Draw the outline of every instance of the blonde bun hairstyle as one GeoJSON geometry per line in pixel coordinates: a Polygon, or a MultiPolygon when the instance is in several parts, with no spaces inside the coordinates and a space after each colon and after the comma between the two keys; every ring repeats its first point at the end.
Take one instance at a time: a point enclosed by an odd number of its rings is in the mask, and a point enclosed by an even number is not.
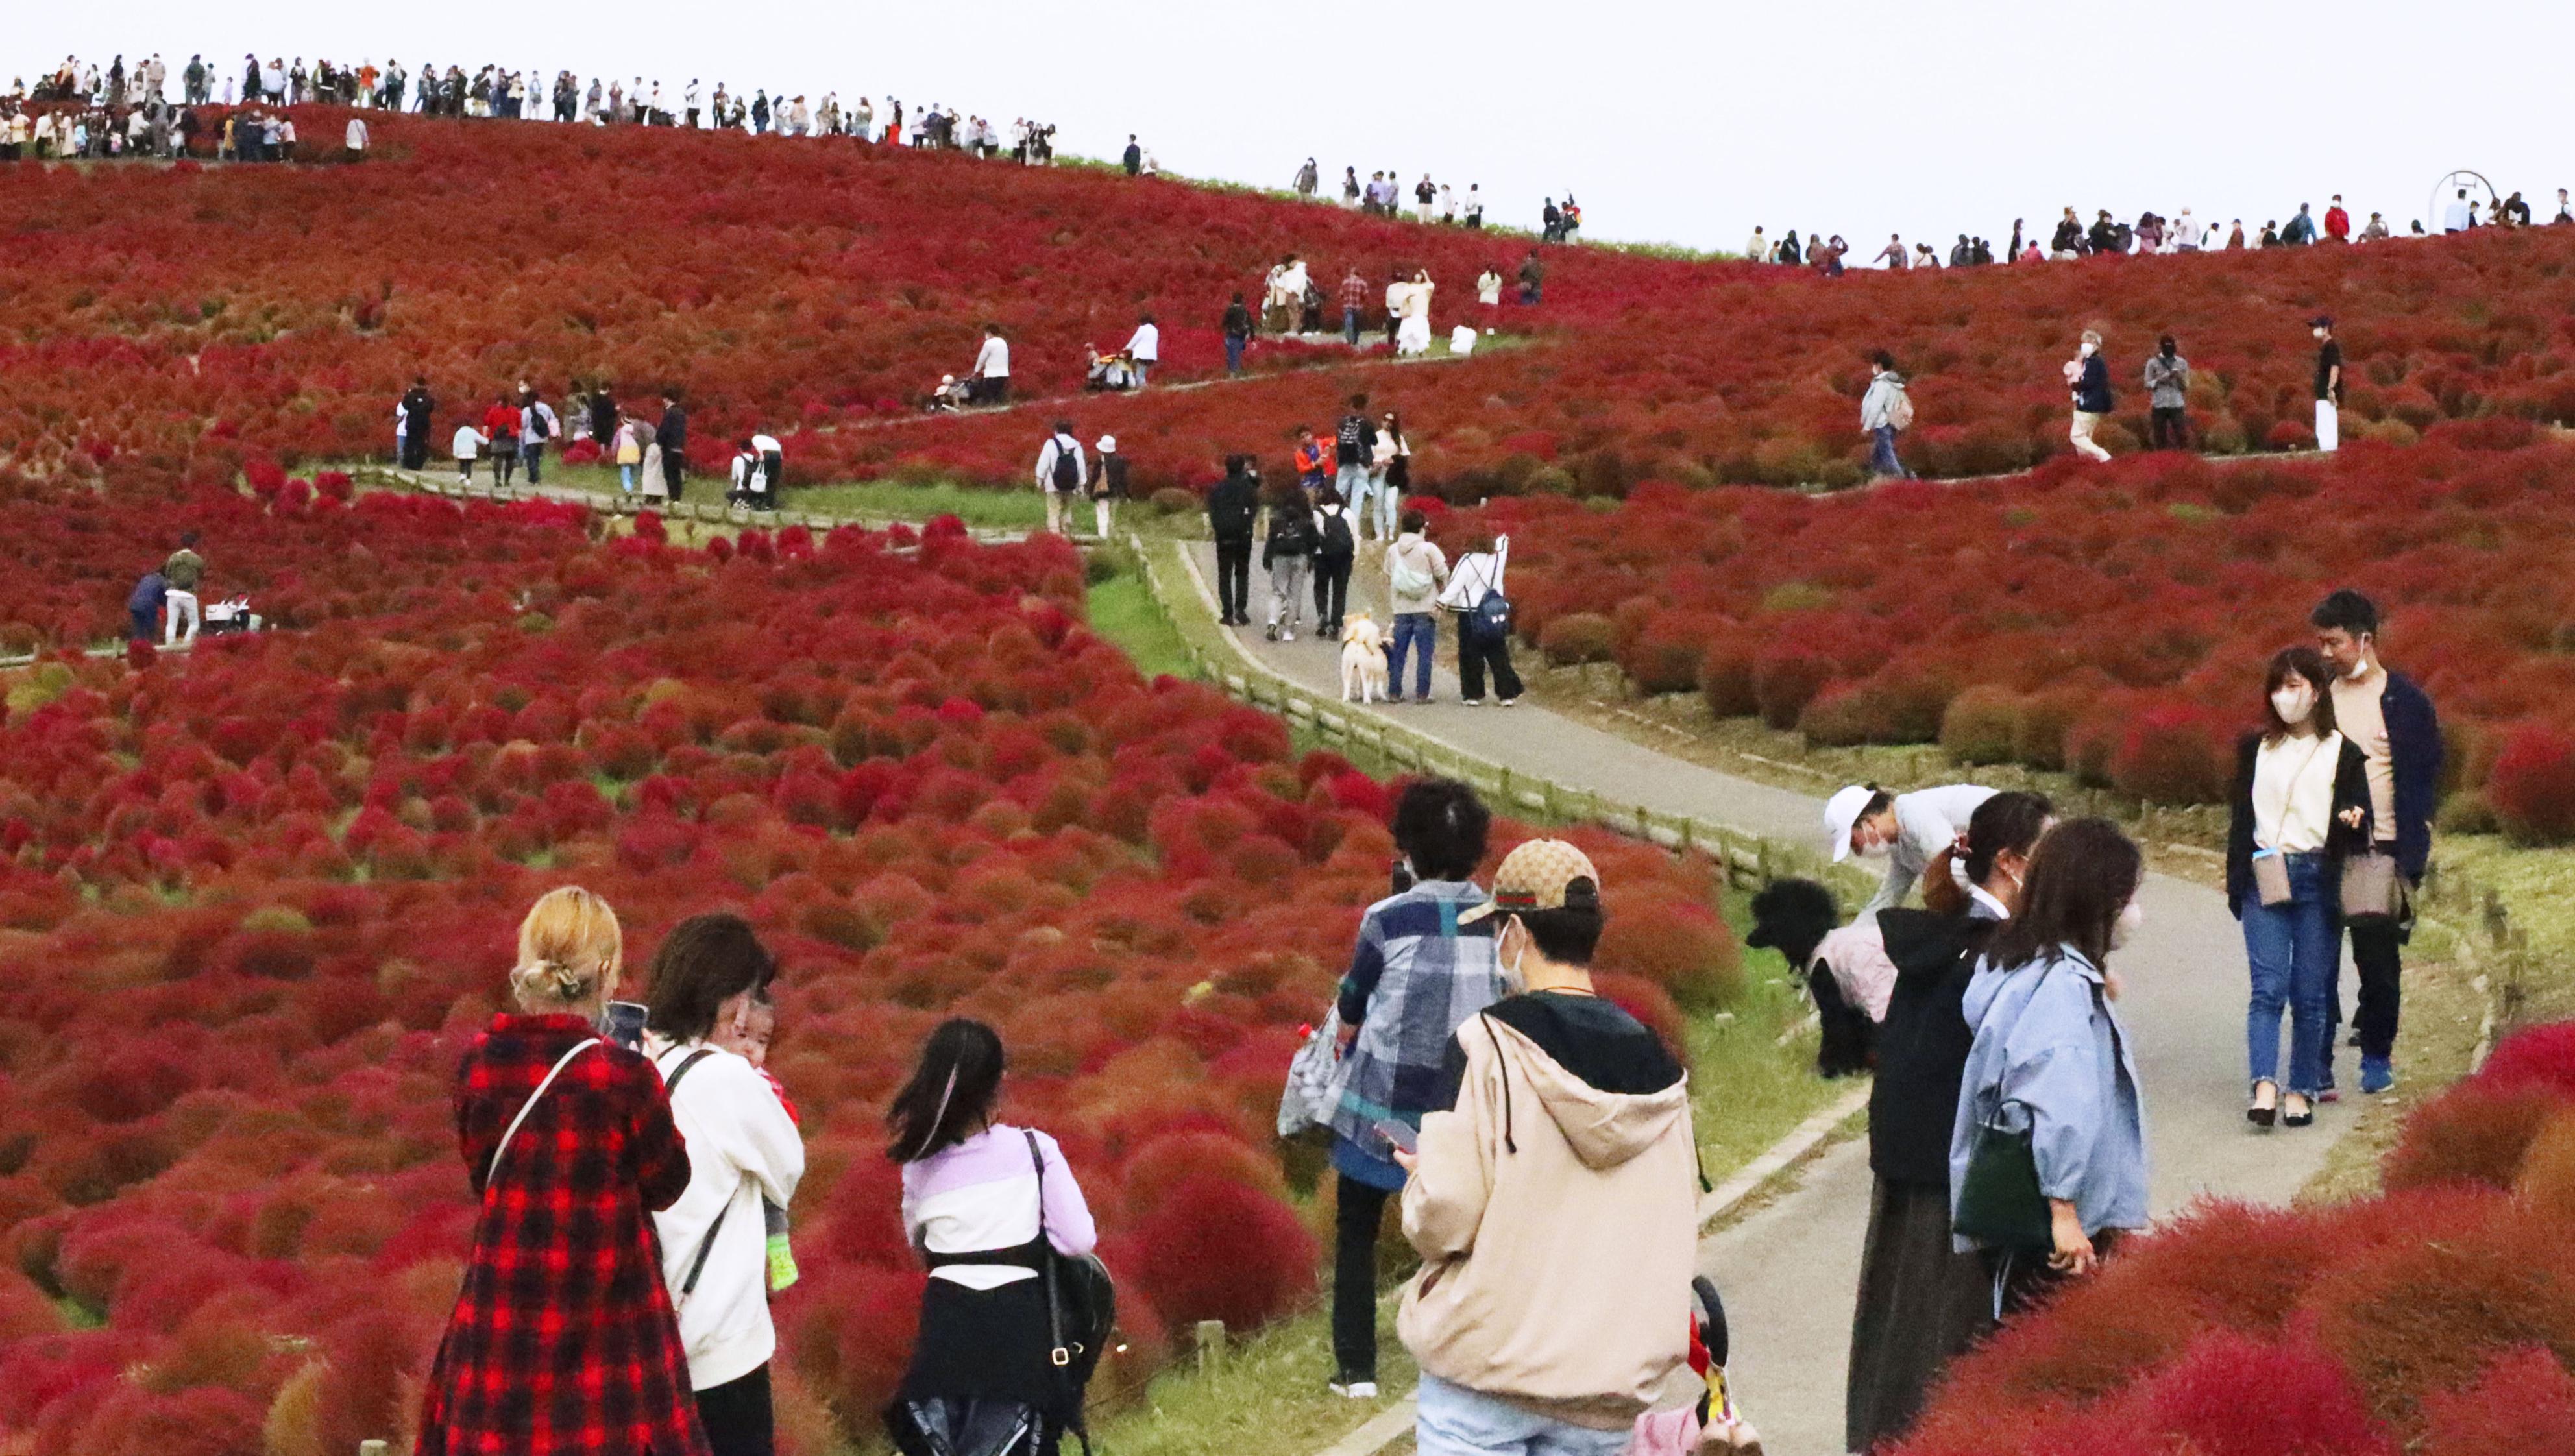
{"type": "Polygon", "coordinates": [[[522,921],[518,939],[518,963],[510,975],[511,988],[522,1007],[531,1011],[564,1010],[597,1000],[622,965],[622,931],[614,910],[598,895],[580,886],[562,886],[539,898],[522,921]]]}

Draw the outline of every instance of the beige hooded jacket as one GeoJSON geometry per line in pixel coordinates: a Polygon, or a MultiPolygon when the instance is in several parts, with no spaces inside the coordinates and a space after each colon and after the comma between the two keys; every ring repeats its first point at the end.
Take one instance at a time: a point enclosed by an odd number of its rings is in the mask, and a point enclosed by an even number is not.
{"type": "Polygon", "coordinates": [[[1631,1425],[1686,1356],[1696,1235],[1697,1164],[1685,1075],[1652,1093],[1604,1092],[1569,1071],[1514,1027],[1486,1012],[1459,1027],[1466,1068],[1454,1109],[1423,1118],[1417,1165],[1400,1198],[1403,1231],[1425,1263],[1403,1295],[1397,1329],[1424,1372],[1570,1423],[1606,1430],[1631,1425]]]}

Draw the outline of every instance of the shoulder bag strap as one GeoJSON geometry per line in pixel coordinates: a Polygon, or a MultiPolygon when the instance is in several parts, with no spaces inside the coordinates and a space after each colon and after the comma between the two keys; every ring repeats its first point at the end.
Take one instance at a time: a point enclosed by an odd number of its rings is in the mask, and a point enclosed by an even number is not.
{"type": "MultiPolygon", "coordinates": [[[[701,1279],[716,1240],[730,1212],[731,1198],[729,1194],[727,1202],[710,1225],[695,1254],[675,1301],[675,1307],[693,1294],[701,1279]]],[[[673,1094],[688,1072],[714,1054],[712,1049],[702,1047],[691,1053],[668,1077],[665,1084],[666,1096],[673,1094]]]]}
{"type": "Polygon", "coordinates": [[[494,1181],[503,1154],[534,1106],[570,1062],[583,1052],[601,1042],[595,1037],[578,1042],[560,1057],[519,1109],[497,1143],[487,1168],[486,1179],[487,1197],[494,1181]]]}
{"type": "Polygon", "coordinates": [[[1071,1351],[1065,1336],[1056,1265],[1048,1233],[1044,1200],[1044,1159],[1034,1129],[1023,1129],[1037,1179],[1038,1221],[1037,1246],[1039,1269],[1045,1287],[1050,1343],[1050,1361],[1060,1370],[1070,1366],[1071,1351]]]}
{"type": "MultiPolygon", "coordinates": [[[[2009,1104],[2000,1098],[2001,1085],[1998,1081],[1993,1088],[1997,1095],[1997,1101],[1992,1114],[1978,1118],[1978,1126],[1991,1130],[2001,1130],[1993,1125],[1999,1119],[2002,1108],[2009,1104]]],[[[2054,964],[2051,960],[2041,971],[2038,985],[2034,986],[2031,992],[2033,998],[2043,986],[2046,978],[2054,970],[2054,964]]],[[[1989,1005],[1983,1017],[1979,1018],[1976,1030],[1980,1035],[1986,1021],[1990,1020],[1993,1007],[1989,1005]]],[[[2014,1017],[2015,1028],[2020,1016],[2026,1015],[2028,1002],[2025,998],[2022,1008],[2014,1017]]],[[[2022,966],[2008,972],[2006,976],[2017,975],[2028,967],[2022,966]]],[[[2006,1075],[2009,1068],[2006,1064],[2006,1075]]],[[[2005,1038],[2010,1034],[2006,1031],[2005,1038]]]]}

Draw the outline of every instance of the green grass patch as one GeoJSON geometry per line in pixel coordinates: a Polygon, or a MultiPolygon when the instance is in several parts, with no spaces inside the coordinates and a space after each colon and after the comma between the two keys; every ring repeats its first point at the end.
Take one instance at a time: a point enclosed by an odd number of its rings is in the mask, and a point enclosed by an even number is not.
{"type": "Polygon", "coordinates": [[[1093,631],[1124,650],[1146,676],[1196,677],[1196,670],[1182,637],[1137,571],[1122,571],[1092,585],[1087,595],[1087,609],[1093,631]]]}
{"type": "Polygon", "coordinates": [[[881,520],[927,521],[941,515],[954,515],[970,527],[1040,530],[1046,522],[1044,497],[1034,489],[985,489],[952,484],[910,485],[894,482],[871,482],[788,488],[782,504],[790,510],[881,520]]]}

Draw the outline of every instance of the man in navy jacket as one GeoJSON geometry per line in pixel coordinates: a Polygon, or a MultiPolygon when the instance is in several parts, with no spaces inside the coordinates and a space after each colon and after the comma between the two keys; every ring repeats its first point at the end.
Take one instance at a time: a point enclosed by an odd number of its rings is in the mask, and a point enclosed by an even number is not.
{"type": "MultiPolygon", "coordinates": [[[[2429,698],[2412,680],[2383,668],[2377,657],[2378,612],[2371,600],[2347,588],[2331,594],[2310,614],[2319,649],[2337,673],[2332,694],[2337,725],[2365,753],[2378,851],[2393,855],[2398,876],[2407,890],[2419,886],[2426,870],[2443,750],[2436,714],[2429,698]]],[[[2375,1094],[2393,1087],[2392,1052],[2401,1002],[2401,952],[2413,922],[2410,901],[2396,917],[2355,920],[2350,925],[2352,952],[2361,987],[2354,1022],[2362,1053],[2362,1091],[2375,1094]]]]}

